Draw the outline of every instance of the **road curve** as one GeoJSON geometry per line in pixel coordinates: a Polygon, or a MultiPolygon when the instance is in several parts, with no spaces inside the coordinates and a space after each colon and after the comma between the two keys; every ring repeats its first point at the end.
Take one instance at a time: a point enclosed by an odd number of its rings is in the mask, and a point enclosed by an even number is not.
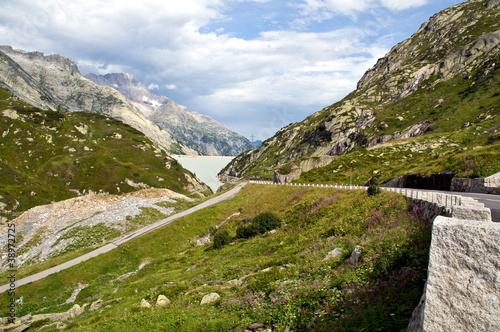
{"type": "Polygon", "coordinates": [[[89,259],[110,251],[125,243],[168,224],[175,220],[207,207],[217,204],[232,198],[238,194],[239,191],[248,183],[244,182],[239,184],[232,189],[218,196],[212,198],[191,208],[173,215],[167,218],[161,220],[135,231],[104,246],[69,261],[32,275],[15,281],[11,284],[7,284],[0,286],[0,294],[14,287],[15,288],[42,279],[51,274],[53,274],[78,264],[89,259]]]}

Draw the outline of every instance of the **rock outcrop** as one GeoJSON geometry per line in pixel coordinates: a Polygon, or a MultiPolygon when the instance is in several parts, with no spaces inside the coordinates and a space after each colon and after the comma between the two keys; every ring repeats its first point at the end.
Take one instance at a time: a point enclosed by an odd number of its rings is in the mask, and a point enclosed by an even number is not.
{"type": "Polygon", "coordinates": [[[212,303],[216,301],[220,298],[220,295],[217,293],[212,293],[205,295],[202,299],[199,305],[203,305],[212,303]]]}

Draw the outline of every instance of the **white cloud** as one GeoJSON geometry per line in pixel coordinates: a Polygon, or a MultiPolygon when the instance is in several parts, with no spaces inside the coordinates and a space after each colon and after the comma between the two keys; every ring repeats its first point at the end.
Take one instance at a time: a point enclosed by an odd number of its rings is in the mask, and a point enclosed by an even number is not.
{"type": "Polygon", "coordinates": [[[407,0],[403,1],[399,0],[381,0],[382,5],[387,8],[393,10],[405,10],[411,8],[419,7],[427,4],[429,0],[407,0]]]}
{"type": "Polygon", "coordinates": [[[159,85],[155,83],[152,83],[148,85],[148,90],[152,91],[155,90],[159,90],[159,85]]]}
{"type": "MultiPolygon", "coordinates": [[[[234,117],[235,110],[254,113],[254,118],[264,118],[263,112],[286,109],[290,116],[276,116],[284,122],[298,121],[321,108],[334,102],[352,90],[362,74],[393,45],[394,37],[384,39],[390,32],[386,28],[393,17],[375,15],[360,23],[360,14],[390,10],[396,12],[426,4],[427,0],[303,0],[290,0],[286,9],[291,11],[287,22],[281,22],[280,29],[256,31],[251,39],[237,38],[224,22],[238,22],[238,5],[244,1],[246,6],[271,4],[272,0],[143,0],[94,0],[76,1],[54,0],[3,0],[0,15],[0,43],[27,50],[62,54],[77,61],[82,72],[102,74],[113,72],[130,72],[153,90],[166,93],[174,100],[196,111],[231,121],[242,121],[239,117],[234,117]],[[325,26],[315,32],[311,22],[324,22],[325,26]],[[338,15],[342,16],[342,25],[327,25],[334,21],[338,15]],[[291,25],[295,27],[296,31],[284,30],[291,25]],[[222,23],[207,28],[213,22],[222,23]],[[232,9],[230,18],[227,8],[232,9]]],[[[279,19],[271,12],[266,12],[272,20],[279,19]]],[[[248,29],[258,29],[249,24],[248,29]]]]}

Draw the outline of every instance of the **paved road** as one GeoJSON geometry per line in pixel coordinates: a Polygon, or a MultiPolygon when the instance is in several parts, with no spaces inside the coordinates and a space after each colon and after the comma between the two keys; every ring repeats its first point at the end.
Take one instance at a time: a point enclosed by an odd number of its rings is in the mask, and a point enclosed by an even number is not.
{"type": "MultiPolygon", "coordinates": [[[[63,270],[78,264],[89,259],[110,251],[125,243],[170,223],[175,220],[199,210],[219,203],[232,198],[238,194],[241,189],[247,184],[245,183],[240,183],[234,188],[218,196],[212,198],[202,203],[191,208],[156,222],[127,235],[93,251],[66,262],[38,273],[15,281],[15,288],[44,278],[49,275],[63,270]]],[[[10,285],[8,284],[0,286],[0,294],[10,289],[10,285]]]]}

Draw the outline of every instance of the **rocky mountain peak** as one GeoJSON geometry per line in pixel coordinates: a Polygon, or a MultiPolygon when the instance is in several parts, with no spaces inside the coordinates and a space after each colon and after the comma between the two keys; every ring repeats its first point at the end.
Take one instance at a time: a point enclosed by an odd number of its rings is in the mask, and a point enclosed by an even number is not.
{"type": "Polygon", "coordinates": [[[409,95],[417,89],[422,82],[434,76],[434,85],[460,74],[465,74],[472,68],[478,57],[485,57],[491,52],[498,52],[498,47],[500,36],[497,7],[498,1],[470,0],[466,3],[454,6],[432,16],[429,20],[422,24],[418,31],[410,38],[393,47],[390,52],[365,73],[358,83],[357,89],[363,91],[376,101],[390,102],[399,100],[409,95]]]}
{"type": "Polygon", "coordinates": [[[81,76],[75,63],[68,58],[58,55],[50,55],[46,56],[39,52],[27,52],[3,46],[0,50],[4,60],[0,64],[0,83],[8,91],[33,105],[46,109],[75,111],[102,114],[123,122],[143,133],[154,142],[156,146],[171,153],[190,154],[197,155],[195,151],[187,147],[173,138],[171,134],[161,129],[144,116],[137,106],[133,105],[126,97],[115,89],[105,86],[100,86],[81,76]]]}
{"type": "Polygon", "coordinates": [[[161,128],[171,133],[177,139],[201,154],[215,156],[233,156],[252,148],[250,141],[244,137],[236,133],[212,118],[190,110],[186,107],[178,104],[167,97],[153,94],[146,86],[130,74],[122,74],[114,73],[103,75],[90,74],[85,76],[97,84],[109,86],[121,92],[138,107],[145,116],[161,128]]]}
{"type": "Polygon", "coordinates": [[[58,54],[45,55],[44,53],[36,51],[29,52],[22,50],[15,50],[10,46],[2,45],[4,46],[0,46],[0,51],[8,54],[17,53],[22,54],[27,61],[28,62],[55,66],[56,67],[64,71],[76,74],[80,74],[77,64],[72,60],[66,57],[62,56],[58,54]]]}
{"type": "Polygon", "coordinates": [[[260,147],[237,157],[224,171],[225,175],[241,177],[252,176],[292,180],[315,168],[323,168],[334,162],[335,158],[360,149],[371,149],[386,142],[421,137],[430,132],[447,133],[457,131],[499,116],[498,101],[498,65],[500,58],[500,21],[499,0],[469,0],[434,15],[427,21],[408,39],[396,45],[368,71],[360,79],[355,90],[344,99],[313,114],[301,122],[292,124],[279,131],[260,147]]]}

